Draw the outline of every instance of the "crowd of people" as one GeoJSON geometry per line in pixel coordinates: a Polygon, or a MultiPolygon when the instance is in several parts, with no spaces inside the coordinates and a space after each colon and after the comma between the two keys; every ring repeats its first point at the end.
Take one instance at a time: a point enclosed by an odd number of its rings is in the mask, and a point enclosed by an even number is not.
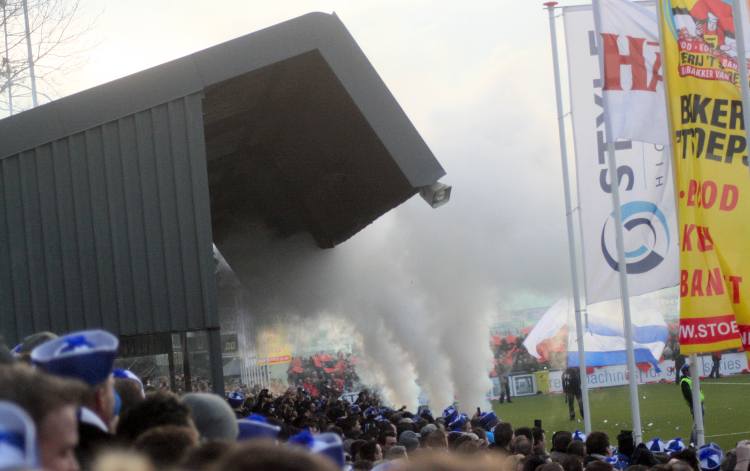
{"type": "MultiPolygon", "coordinates": [[[[606,433],[594,432],[587,436],[578,431],[556,431],[549,440],[541,425],[516,427],[496,416],[494,412],[476,410],[469,416],[452,404],[436,415],[424,405],[415,411],[388,408],[375,393],[364,390],[350,400],[341,399],[336,389],[308,390],[302,383],[276,395],[264,389],[251,388],[248,393],[233,390],[225,398],[204,391],[180,395],[157,388],[147,392],[142,380],[129,371],[114,369],[118,339],[105,331],[86,331],[60,336],[44,332],[27,338],[11,352],[0,352],[0,471],[11,469],[61,471],[90,470],[94,471],[217,470],[239,471],[254,470],[322,471],[345,470],[394,470],[607,471],[749,471],[750,442],[744,441],[726,455],[713,443],[695,450],[678,438],[665,443],[658,439],[635,446],[631,432],[618,435],[615,448],[606,433]]],[[[321,368],[338,368],[322,361],[321,368]]]]}
{"type": "Polygon", "coordinates": [[[287,371],[288,382],[290,386],[303,388],[307,393],[316,398],[323,394],[327,396],[339,396],[345,392],[359,389],[359,378],[356,372],[356,359],[350,354],[339,352],[334,356],[324,352],[320,352],[308,357],[297,356],[292,358],[287,371]]]}

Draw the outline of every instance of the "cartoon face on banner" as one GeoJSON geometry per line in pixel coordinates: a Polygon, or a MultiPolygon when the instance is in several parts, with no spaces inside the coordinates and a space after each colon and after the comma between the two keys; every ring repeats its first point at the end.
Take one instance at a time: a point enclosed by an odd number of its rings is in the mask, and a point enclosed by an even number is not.
{"type": "Polygon", "coordinates": [[[736,61],[737,51],[734,23],[731,1],[721,0],[672,0],[669,4],[673,13],[671,21],[667,18],[671,34],[676,39],[680,54],[679,71],[681,77],[691,76],[696,78],[708,80],[720,80],[736,84],[739,80],[736,61]]]}

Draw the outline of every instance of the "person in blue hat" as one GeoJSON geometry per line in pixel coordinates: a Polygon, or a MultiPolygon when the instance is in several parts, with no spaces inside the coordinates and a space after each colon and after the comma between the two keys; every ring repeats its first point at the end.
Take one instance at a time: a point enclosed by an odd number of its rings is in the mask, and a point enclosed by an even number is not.
{"type": "Polygon", "coordinates": [[[38,458],[36,447],[36,429],[32,420],[26,412],[14,403],[0,400],[0,470],[30,469],[37,468],[38,458]]]}
{"type": "Polygon", "coordinates": [[[120,412],[118,417],[121,417],[134,407],[145,399],[145,391],[141,379],[130,370],[120,369],[114,369],[113,373],[116,398],[120,400],[120,412]]]}
{"type": "Polygon", "coordinates": [[[27,336],[17,345],[13,348],[12,353],[17,360],[27,363],[31,363],[31,359],[30,356],[33,349],[42,344],[59,337],[55,334],[48,331],[40,331],[27,336]]]}
{"type": "MultiPolygon", "coordinates": [[[[81,397],[86,393],[86,388],[80,382],[52,376],[34,369],[23,363],[17,365],[0,367],[0,401],[6,401],[15,404],[24,410],[30,417],[36,430],[36,440],[39,466],[46,471],[79,471],[79,465],[75,452],[78,441],[77,411],[81,397]]],[[[4,453],[0,451],[0,457],[4,453]]]]}
{"type": "Polygon", "coordinates": [[[113,368],[119,342],[115,336],[103,330],[90,330],[71,333],[43,343],[31,351],[31,362],[39,368],[51,374],[81,381],[88,386],[88,392],[78,414],[78,425],[79,443],[76,452],[79,461],[84,467],[89,463],[97,449],[112,444],[114,440],[111,430],[114,426],[117,402],[114,389],[113,368]]]}

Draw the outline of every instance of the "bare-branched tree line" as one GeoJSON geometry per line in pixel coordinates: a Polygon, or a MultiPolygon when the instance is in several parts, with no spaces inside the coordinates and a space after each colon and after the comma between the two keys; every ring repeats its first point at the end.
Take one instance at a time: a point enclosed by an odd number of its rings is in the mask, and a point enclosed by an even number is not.
{"type": "Polygon", "coordinates": [[[29,56],[28,50],[26,21],[28,18],[28,29],[39,103],[50,101],[57,95],[56,87],[69,71],[80,66],[81,38],[90,28],[79,26],[80,0],[0,0],[0,64],[0,117],[14,114],[32,107],[32,91],[29,56]],[[24,1],[26,3],[27,19],[24,14],[24,1]]]}

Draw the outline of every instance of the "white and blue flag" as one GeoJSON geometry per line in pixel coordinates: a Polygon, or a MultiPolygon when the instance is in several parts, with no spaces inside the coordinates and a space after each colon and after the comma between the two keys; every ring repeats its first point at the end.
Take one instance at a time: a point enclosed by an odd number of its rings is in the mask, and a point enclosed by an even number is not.
{"type": "MultiPolygon", "coordinates": [[[[612,300],[588,306],[583,318],[584,342],[586,365],[590,367],[627,364],[622,314],[619,300],[612,300]]],[[[675,297],[674,289],[669,289],[631,298],[631,315],[633,327],[634,347],[636,363],[649,363],[658,369],[658,363],[668,338],[668,328],[663,315],[665,301],[675,297]]],[[[578,352],[576,331],[572,301],[563,299],[552,305],[537,323],[524,341],[524,345],[531,355],[542,360],[540,352],[546,341],[567,332],[567,354],[568,366],[578,366],[578,352]]]]}
{"type": "MultiPolygon", "coordinates": [[[[584,320],[584,342],[586,366],[622,365],[627,363],[626,349],[620,301],[616,300],[589,305],[584,320]]],[[[668,338],[668,330],[655,295],[646,295],[631,298],[631,313],[635,359],[636,363],[651,363],[656,369],[668,338]]],[[[568,366],[578,366],[578,355],[576,329],[571,325],[568,338],[568,366]]]]}

